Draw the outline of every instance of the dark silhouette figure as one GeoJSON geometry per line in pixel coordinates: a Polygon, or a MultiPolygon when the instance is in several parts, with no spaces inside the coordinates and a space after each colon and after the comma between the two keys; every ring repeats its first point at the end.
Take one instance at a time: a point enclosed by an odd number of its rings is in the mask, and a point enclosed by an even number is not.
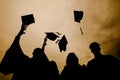
{"type": "Polygon", "coordinates": [[[30,58],[24,54],[21,48],[19,43],[21,35],[24,34],[25,28],[26,30],[26,25],[22,25],[21,28],[20,32],[18,34],[15,38],[10,48],[7,50],[5,55],[1,63],[1,67],[0,68],[2,69],[0,69],[3,74],[7,74],[14,73],[12,80],[48,80],[49,76],[49,61],[47,57],[44,52],[44,49],[46,44],[47,38],[44,39],[44,42],[42,48],[43,49],[39,48],[34,49],[33,53],[33,57],[31,58],[30,58]]]}
{"type": "Polygon", "coordinates": [[[87,80],[87,71],[86,66],[83,66],[79,64],[79,61],[77,56],[73,53],[69,53],[67,57],[66,64],[66,65],[62,71],[60,77],[61,80],[87,80]]]}
{"type": "MultiPolygon", "coordinates": [[[[20,38],[23,33],[24,35],[25,25],[22,25],[21,28],[20,32],[18,34],[15,38],[12,44],[8,50],[7,50],[3,59],[2,58],[1,67],[1,72],[4,74],[17,73],[18,69],[20,72],[19,73],[22,77],[24,74],[25,73],[22,74],[23,69],[24,66],[28,66],[26,65],[29,64],[30,60],[29,60],[28,56],[24,55],[22,50],[21,49],[20,45],[19,44],[20,38]],[[21,70],[17,68],[21,68],[22,70],[21,70]]],[[[16,76],[15,74],[14,76],[16,76]]]]}
{"type": "Polygon", "coordinates": [[[50,68],[50,73],[49,78],[50,76],[49,80],[59,80],[59,75],[60,77],[59,72],[57,65],[55,61],[50,61],[49,65],[50,64],[49,70],[50,68]]]}
{"type": "Polygon", "coordinates": [[[33,68],[31,68],[32,74],[30,73],[33,80],[49,80],[49,61],[47,57],[44,52],[44,49],[46,44],[47,38],[46,39],[45,37],[44,42],[41,50],[41,48],[36,48],[33,53],[33,58],[31,59],[32,65],[31,67],[33,68]]]}
{"type": "Polygon", "coordinates": [[[95,42],[94,42],[90,44],[89,48],[90,48],[92,53],[93,53],[95,58],[94,58],[88,62],[87,67],[88,67],[89,75],[89,76],[91,80],[99,80],[97,79],[105,80],[106,78],[106,80],[110,79],[117,80],[115,79],[119,80],[120,79],[119,75],[120,69],[120,64],[119,60],[118,60],[114,57],[110,55],[102,55],[101,53],[101,49],[99,43],[95,42]]]}

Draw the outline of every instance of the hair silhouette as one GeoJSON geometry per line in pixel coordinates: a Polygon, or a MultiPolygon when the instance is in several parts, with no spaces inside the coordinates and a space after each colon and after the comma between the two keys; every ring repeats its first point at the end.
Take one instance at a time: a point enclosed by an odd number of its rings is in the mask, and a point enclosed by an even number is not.
{"type": "Polygon", "coordinates": [[[66,61],[67,65],[73,66],[77,64],[79,64],[78,61],[78,57],[73,53],[69,53],[68,57],[67,55],[67,60],[66,61]]]}
{"type": "Polygon", "coordinates": [[[50,61],[50,65],[49,70],[50,68],[50,73],[49,78],[50,76],[49,80],[59,80],[59,75],[60,77],[59,72],[57,65],[55,61],[50,61]]]}
{"type": "Polygon", "coordinates": [[[87,71],[86,66],[83,66],[78,63],[78,60],[79,62],[77,55],[76,57],[75,53],[69,53],[67,57],[66,64],[66,65],[62,71],[60,77],[61,80],[86,80],[87,76],[86,78],[87,74],[87,71]]]}

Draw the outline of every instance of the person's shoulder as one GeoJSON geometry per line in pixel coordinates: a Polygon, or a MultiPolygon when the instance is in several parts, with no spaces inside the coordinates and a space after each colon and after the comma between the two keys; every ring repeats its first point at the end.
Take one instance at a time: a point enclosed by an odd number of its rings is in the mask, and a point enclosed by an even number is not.
{"type": "Polygon", "coordinates": [[[112,62],[119,62],[120,64],[120,60],[119,60],[115,57],[111,55],[104,55],[104,58],[112,62]]]}
{"type": "Polygon", "coordinates": [[[87,64],[87,66],[91,65],[97,60],[94,58],[90,60],[89,60],[87,64]]]}
{"type": "Polygon", "coordinates": [[[114,56],[110,55],[103,55],[103,58],[112,59],[116,59],[114,56]]]}
{"type": "Polygon", "coordinates": [[[110,55],[106,54],[108,55],[102,55],[105,57],[112,57],[114,56],[110,55]]]}

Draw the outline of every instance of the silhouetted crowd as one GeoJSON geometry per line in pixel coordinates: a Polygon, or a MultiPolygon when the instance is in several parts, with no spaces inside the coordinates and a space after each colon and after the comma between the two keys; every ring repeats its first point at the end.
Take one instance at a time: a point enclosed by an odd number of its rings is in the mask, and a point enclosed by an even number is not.
{"type": "Polygon", "coordinates": [[[7,50],[5,55],[0,65],[0,72],[6,75],[12,73],[14,73],[12,79],[13,80],[106,80],[104,79],[109,80],[109,79],[116,80],[120,80],[120,75],[119,77],[120,69],[120,61],[114,57],[110,55],[102,55],[101,53],[101,49],[99,43],[95,42],[92,42],[89,47],[94,56],[95,57],[86,64],[88,65],[83,65],[79,64],[79,60],[77,56],[76,56],[74,52],[70,52],[67,57],[66,60],[66,64],[63,69],[61,73],[60,74],[57,65],[55,61],[49,61],[44,51],[46,44],[47,38],[44,38],[44,40],[42,48],[35,48],[32,54],[34,55],[32,56],[34,57],[30,58],[24,54],[21,48],[19,43],[20,41],[21,35],[23,35],[26,28],[24,27],[27,25],[23,25],[22,24],[21,29],[15,38],[12,44],[8,50],[7,50]]]}

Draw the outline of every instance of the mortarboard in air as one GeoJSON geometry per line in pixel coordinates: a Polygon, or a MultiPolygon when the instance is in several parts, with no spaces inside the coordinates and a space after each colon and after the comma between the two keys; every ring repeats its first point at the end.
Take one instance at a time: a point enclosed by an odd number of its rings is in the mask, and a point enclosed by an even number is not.
{"type": "Polygon", "coordinates": [[[78,11],[74,10],[74,20],[75,22],[79,22],[79,24],[81,19],[82,21],[83,15],[83,11],[78,11]]]}
{"type": "Polygon", "coordinates": [[[58,44],[60,51],[60,52],[65,51],[66,51],[66,47],[68,43],[66,38],[64,34],[63,37],[61,39],[58,44]]]}
{"type": "Polygon", "coordinates": [[[35,23],[35,20],[33,14],[27,14],[29,15],[25,15],[21,16],[22,22],[22,24],[27,25],[34,23],[35,23]]]}
{"type": "Polygon", "coordinates": [[[60,37],[59,36],[52,32],[46,32],[45,35],[46,33],[46,38],[47,38],[53,41],[57,39],[56,38],[60,37]]]}

